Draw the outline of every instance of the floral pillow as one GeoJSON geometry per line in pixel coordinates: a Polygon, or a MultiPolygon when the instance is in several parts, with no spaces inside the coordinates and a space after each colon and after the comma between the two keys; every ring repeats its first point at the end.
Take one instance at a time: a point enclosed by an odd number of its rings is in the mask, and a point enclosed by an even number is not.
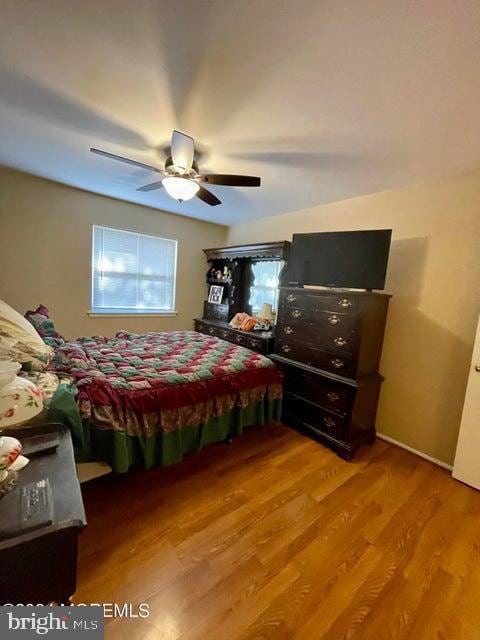
{"type": "Polygon", "coordinates": [[[60,383],[58,376],[51,372],[40,372],[34,371],[26,372],[24,371],[19,374],[24,378],[34,383],[38,388],[42,394],[44,407],[47,408],[50,404],[51,400],[57,389],[60,383]]]}
{"type": "Polygon", "coordinates": [[[56,346],[63,343],[65,340],[61,334],[55,329],[53,319],[50,318],[48,309],[44,305],[40,305],[33,311],[30,310],[26,312],[25,317],[34,327],[43,340],[50,346],[56,346]]]}

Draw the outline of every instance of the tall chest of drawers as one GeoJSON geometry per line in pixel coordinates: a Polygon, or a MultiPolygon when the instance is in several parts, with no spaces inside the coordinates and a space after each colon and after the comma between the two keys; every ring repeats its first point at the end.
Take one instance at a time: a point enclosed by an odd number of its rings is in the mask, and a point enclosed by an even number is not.
{"type": "Polygon", "coordinates": [[[375,420],[382,377],[378,372],[390,295],[377,293],[281,287],[274,355],[270,356],[282,368],[284,375],[284,422],[298,427],[334,448],[341,457],[349,460],[358,446],[364,442],[373,442],[375,438],[375,420]]]}

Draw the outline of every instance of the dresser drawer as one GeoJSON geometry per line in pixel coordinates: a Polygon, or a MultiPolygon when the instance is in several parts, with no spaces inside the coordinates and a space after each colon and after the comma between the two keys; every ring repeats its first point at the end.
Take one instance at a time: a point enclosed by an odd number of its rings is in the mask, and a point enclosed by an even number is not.
{"type": "Polygon", "coordinates": [[[359,303],[358,296],[347,292],[343,293],[335,292],[336,293],[314,291],[306,289],[290,290],[282,291],[280,300],[280,304],[287,309],[292,308],[307,310],[315,309],[321,311],[343,312],[348,314],[357,312],[359,303]]]}
{"type": "Polygon", "coordinates": [[[288,367],[284,367],[284,387],[285,391],[293,394],[298,397],[316,404],[328,410],[345,415],[349,413],[353,404],[356,390],[343,384],[334,382],[309,372],[298,369],[292,369],[288,367]]]}
{"type": "Polygon", "coordinates": [[[345,294],[326,295],[324,296],[315,296],[315,305],[318,309],[328,311],[349,313],[357,313],[358,309],[358,296],[354,296],[347,293],[345,294]]]}
{"type": "Polygon", "coordinates": [[[195,327],[197,327],[197,331],[210,336],[219,338],[226,339],[222,334],[223,332],[219,328],[206,323],[200,323],[195,327]]]}
{"type": "Polygon", "coordinates": [[[228,322],[228,316],[229,304],[220,304],[210,303],[206,300],[204,303],[204,313],[203,315],[205,319],[214,320],[222,322],[228,322]]]}
{"type": "Polygon", "coordinates": [[[218,328],[211,326],[206,326],[204,332],[205,333],[208,335],[216,337],[219,337],[219,332],[218,328]]]}
{"type": "Polygon", "coordinates": [[[195,319],[195,330],[201,333],[221,339],[253,350],[263,354],[267,354],[271,352],[273,348],[273,342],[271,334],[266,335],[264,331],[260,334],[241,332],[232,328],[225,323],[215,323],[207,320],[195,319]]]}
{"type": "Polygon", "coordinates": [[[210,324],[199,321],[195,321],[195,330],[200,333],[216,337],[220,337],[218,328],[210,324]]]}
{"type": "Polygon", "coordinates": [[[282,320],[277,326],[277,335],[280,340],[297,340],[314,345],[321,349],[330,350],[340,353],[351,355],[356,351],[358,340],[357,333],[341,327],[342,326],[323,325],[304,322],[300,320],[282,320]]]}
{"type": "Polygon", "coordinates": [[[346,355],[341,355],[337,353],[318,348],[306,343],[302,343],[278,337],[276,343],[276,353],[295,361],[302,362],[308,365],[343,376],[350,377],[354,377],[356,368],[356,363],[353,357],[346,355]]]}
{"type": "Polygon", "coordinates": [[[348,314],[340,312],[325,311],[315,307],[306,308],[292,307],[283,307],[280,314],[281,321],[285,324],[290,324],[293,322],[304,322],[317,325],[320,330],[325,330],[338,328],[347,331],[355,331],[359,329],[360,319],[357,314],[348,314]]]}
{"type": "Polygon", "coordinates": [[[330,350],[339,354],[344,354],[348,356],[352,356],[355,354],[357,347],[357,336],[353,334],[343,333],[339,331],[333,332],[326,332],[321,338],[318,344],[318,346],[327,350],[330,350]]]}
{"type": "Polygon", "coordinates": [[[343,440],[346,436],[348,426],[348,422],[345,417],[335,414],[288,392],[284,394],[283,407],[284,418],[287,423],[290,421],[301,425],[305,424],[316,431],[320,434],[324,433],[339,440],[343,440]]]}
{"type": "Polygon", "coordinates": [[[262,341],[258,339],[231,331],[230,330],[210,325],[206,323],[198,323],[197,330],[204,334],[216,337],[241,346],[255,350],[261,351],[262,345],[262,341]]]}
{"type": "Polygon", "coordinates": [[[261,340],[248,336],[241,334],[235,334],[237,335],[231,334],[230,341],[247,348],[255,350],[261,350],[262,345],[261,340]]]}

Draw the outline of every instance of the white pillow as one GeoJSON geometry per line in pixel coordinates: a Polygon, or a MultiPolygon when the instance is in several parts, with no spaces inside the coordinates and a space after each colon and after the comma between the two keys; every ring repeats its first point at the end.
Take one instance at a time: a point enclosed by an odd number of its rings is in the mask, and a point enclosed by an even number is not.
{"type": "Polygon", "coordinates": [[[45,355],[51,355],[52,349],[45,344],[36,330],[30,322],[6,303],[0,299],[0,329],[2,329],[15,338],[19,342],[32,348],[45,355]]]}

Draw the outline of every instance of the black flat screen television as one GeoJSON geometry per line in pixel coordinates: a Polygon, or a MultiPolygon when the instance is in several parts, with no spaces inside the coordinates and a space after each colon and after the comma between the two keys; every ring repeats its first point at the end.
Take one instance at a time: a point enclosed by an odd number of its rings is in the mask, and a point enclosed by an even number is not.
{"type": "Polygon", "coordinates": [[[288,269],[288,280],[290,285],[313,285],[339,288],[384,289],[392,229],[381,230],[328,232],[305,234],[294,234],[288,269]]]}

